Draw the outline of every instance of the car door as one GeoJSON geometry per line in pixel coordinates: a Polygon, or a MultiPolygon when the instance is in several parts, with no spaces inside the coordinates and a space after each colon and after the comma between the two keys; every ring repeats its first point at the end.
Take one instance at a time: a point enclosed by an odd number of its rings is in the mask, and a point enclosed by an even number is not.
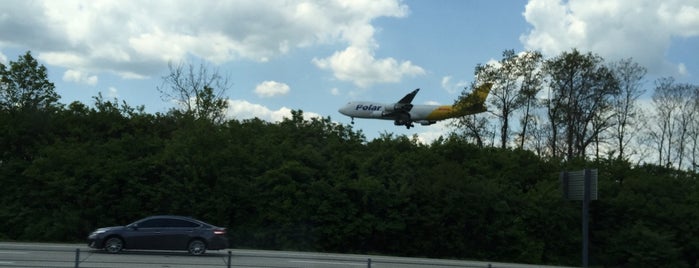
{"type": "Polygon", "coordinates": [[[131,225],[128,231],[128,235],[125,235],[125,243],[128,249],[162,249],[162,243],[158,242],[162,240],[163,230],[165,227],[166,222],[162,219],[157,218],[155,219],[148,219],[131,225]]]}
{"type": "Polygon", "coordinates": [[[163,232],[163,236],[162,241],[164,244],[165,249],[175,249],[177,250],[186,249],[188,245],[190,239],[193,235],[195,229],[199,227],[199,224],[183,219],[168,219],[167,223],[167,227],[163,232]]]}

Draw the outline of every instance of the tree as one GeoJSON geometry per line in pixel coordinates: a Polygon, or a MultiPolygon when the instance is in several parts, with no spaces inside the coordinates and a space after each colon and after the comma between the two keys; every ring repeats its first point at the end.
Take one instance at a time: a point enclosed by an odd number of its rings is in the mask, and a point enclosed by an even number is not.
{"type": "Polygon", "coordinates": [[[640,128],[640,126],[636,120],[640,118],[642,110],[638,107],[636,103],[639,97],[645,93],[645,90],[641,87],[644,77],[647,72],[645,68],[634,62],[630,59],[624,59],[612,64],[611,68],[618,83],[619,87],[619,94],[612,96],[614,113],[614,127],[612,130],[612,134],[616,143],[617,155],[619,159],[624,159],[628,156],[626,149],[633,138],[640,128]]]}
{"type": "Polygon", "coordinates": [[[655,114],[654,116],[655,128],[651,129],[650,134],[651,138],[656,145],[658,157],[658,165],[671,165],[671,158],[672,148],[671,144],[675,133],[675,122],[673,118],[678,111],[678,106],[680,102],[679,93],[674,85],[674,78],[669,77],[660,78],[655,81],[655,89],[652,97],[652,101],[655,107],[655,114]]]}
{"type": "Polygon", "coordinates": [[[546,138],[548,134],[546,123],[540,116],[533,115],[529,117],[528,123],[529,127],[528,133],[531,138],[527,140],[525,144],[529,150],[533,150],[536,154],[538,156],[542,158],[553,155],[548,149],[551,147],[547,146],[546,138]]]}
{"type": "Polygon", "coordinates": [[[190,115],[198,119],[206,119],[218,123],[222,122],[225,116],[225,110],[227,107],[227,102],[224,96],[226,92],[230,87],[228,78],[222,77],[215,68],[210,74],[209,67],[201,63],[197,70],[193,65],[189,64],[181,63],[177,65],[168,64],[170,73],[163,77],[163,85],[157,88],[166,101],[175,101],[180,107],[180,111],[187,115],[190,115]]]}
{"type": "Polygon", "coordinates": [[[585,156],[587,148],[604,130],[610,126],[607,119],[611,116],[611,96],[617,94],[618,90],[617,83],[610,69],[603,65],[603,59],[599,56],[591,53],[583,54],[575,49],[571,52],[563,52],[560,56],[546,61],[544,68],[548,79],[548,83],[551,91],[547,101],[552,129],[552,144],[554,153],[558,152],[558,134],[563,134],[565,156],[569,159],[585,156]],[[592,124],[596,118],[600,124],[592,124]]]}
{"type": "Polygon", "coordinates": [[[519,148],[522,149],[529,133],[529,127],[536,119],[532,113],[534,109],[540,105],[540,104],[536,97],[541,89],[543,81],[543,75],[541,69],[543,59],[540,52],[528,52],[519,56],[517,65],[518,69],[518,73],[522,80],[520,92],[524,102],[523,106],[524,110],[521,120],[522,130],[519,138],[520,142],[519,148]]]}
{"type": "Polygon", "coordinates": [[[538,52],[526,52],[518,55],[512,50],[505,50],[503,53],[503,58],[497,63],[483,65],[477,65],[475,72],[479,84],[487,82],[493,83],[493,87],[491,91],[490,104],[496,108],[492,113],[500,119],[500,142],[502,148],[506,148],[509,141],[510,131],[510,119],[515,112],[520,109],[525,108],[525,112],[522,120],[523,124],[519,147],[523,147],[524,139],[529,121],[530,110],[535,103],[535,97],[540,89],[541,83],[540,66],[542,55],[538,52]]]}
{"type": "MultiPolygon", "coordinates": [[[[655,114],[655,127],[651,130],[649,134],[652,141],[655,145],[658,156],[658,164],[667,166],[674,165],[678,168],[683,168],[686,151],[689,142],[695,139],[695,137],[688,137],[695,132],[695,116],[697,112],[697,101],[699,101],[698,89],[695,85],[675,83],[674,77],[666,77],[655,80],[656,86],[652,98],[655,114]]],[[[693,155],[689,158],[693,160],[693,155]]]]}
{"type": "MultiPolygon", "coordinates": [[[[690,151],[689,156],[690,164],[690,168],[696,171],[699,166],[698,159],[699,155],[699,120],[695,117],[690,120],[688,127],[687,125],[690,145],[690,151]]],[[[694,86],[694,88],[692,91],[692,97],[693,101],[691,105],[692,112],[695,114],[699,113],[699,86],[694,86]]]]}
{"type": "Polygon", "coordinates": [[[31,52],[27,51],[25,55],[19,57],[18,61],[9,63],[9,68],[0,62],[0,109],[15,110],[45,110],[52,107],[55,107],[60,96],[56,93],[54,84],[48,80],[47,70],[45,66],[41,65],[32,57],[31,52]]]}
{"type": "Polygon", "coordinates": [[[665,143],[669,135],[671,138],[672,132],[671,127],[670,127],[672,115],[674,111],[674,107],[671,107],[674,103],[671,98],[671,86],[674,82],[674,78],[667,77],[658,79],[655,82],[655,89],[652,98],[653,103],[655,107],[655,112],[654,116],[655,128],[651,129],[649,133],[649,136],[652,142],[655,143],[658,157],[658,165],[663,165],[663,156],[666,149],[665,147],[665,143]]]}
{"type": "Polygon", "coordinates": [[[686,156],[686,149],[689,137],[688,136],[689,129],[691,122],[695,120],[695,116],[697,112],[696,105],[697,100],[696,89],[695,87],[689,84],[680,84],[676,86],[677,88],[677,92],[679,96],[678,113],[673,119],[677,121],[678,131],[678,136],[676,140],[673,144],[676,148],[677,154],[676,158],[677,164],[677,168],[683,169],[683,162],[686,156]]]}
{"type": "Polygon", "coordinates": [[[59,96],[54,90],[54,84],[48,80],[46,67],[37,63],[29,51],[15,62],[10,62],[9,67],[0,63],[0,115],[4,116],[0,126],[0,151],[3,159],[16,158],[25,161],[34,158],[36,152],[44,145],[46,141],[51,139],[51,130],[53,123],[49,118],[50,113],[61,107],[58,103],[59,96]]]}

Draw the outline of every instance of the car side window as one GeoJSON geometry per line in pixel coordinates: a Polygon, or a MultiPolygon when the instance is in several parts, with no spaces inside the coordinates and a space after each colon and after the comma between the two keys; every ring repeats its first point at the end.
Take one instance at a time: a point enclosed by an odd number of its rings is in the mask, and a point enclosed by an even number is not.
{"type": "Polygon", "coordinates": [[[177,219],[171,219],[168,224],[169,227],[182,228],[192,228],[200,226],[197,223],[185,220],[177,219]]]}
{"type": "Polygon", "coordinates": [[[143,221],[139,223],[138,222],[138,227],[141,228],[153,228],[166,227],[166,221],[165,223],[164,219],[150,219],[148,220],[143,221]]]}

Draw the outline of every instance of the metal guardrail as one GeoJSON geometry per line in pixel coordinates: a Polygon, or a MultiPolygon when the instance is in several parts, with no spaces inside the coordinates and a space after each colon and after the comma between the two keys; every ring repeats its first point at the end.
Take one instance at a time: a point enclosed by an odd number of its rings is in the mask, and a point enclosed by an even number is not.
{"type": "Polygon", "coordinates": [[[212,251],[202,256],[192,256],[184,252],[158,251],[127,251],[117,254],[112,254],[99,250],[88,249],[74,245],[44,244],[39,245],[14,243],[0,243],[0,267],[99,268],[135,267],[148,268],[179,268],[202,267],[218,268],[243,267],[288,268],[315,268],[319,267],[338,268],[348,267],[359,268],[469,268],[520,268],[547,267],[540,265],[534,265],[456,260],[408,258],[384,256],[299,252],[270,251],[234,249],[223,252],[212,251]]]}
{"type": "MultiPolygon", "coordinates": [[[[80,255],[81,257],[81,250],[78,248],[76,248],[75,253],[75,257],[74,266],[75,268],[79,268],[81,267],[81,263],[85,263],[86,259],[81,260],[80,255]]],[[[226,268],[230,268],[233,267],[232,258],[232,251],[227,251],[227,258],[225,263],[224,264],[226,268]]],[[[368,258],[366,264],[367,262],[367,268],[371,268],[372,266],[372,259],[368,258]]],[[[488,265],[488,268],[489,268],[493,267],[490,265],[488,265]]],[[[83,268],[87,268],[89,266],[83,266],[83,268]]]]}

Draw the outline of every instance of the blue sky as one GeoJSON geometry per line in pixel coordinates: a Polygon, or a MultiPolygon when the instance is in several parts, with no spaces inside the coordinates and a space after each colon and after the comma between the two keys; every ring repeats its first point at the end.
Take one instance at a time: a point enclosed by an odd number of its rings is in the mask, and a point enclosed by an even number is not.
{"type": "MultiPolygon", "coordinates": [[[[100,92],[108,98],[115,97],[132,105],[144,105],[148,113],[164,112],[176,105],[162,98],[156,88],[162,85],[162,76],[168,73],[168,62],[185,62],[197,66],[202,63],[230,78],[228,116],[239,119],[255,117],[277,122],[292,109],[301,109],[308,115],[330,116],[333,121],[349,125],[350,119],[338,113],[337,109],[350,100],[394,102],[415,88],[422,88],[413,103],[450,104],[473,79],[474,66],[500,59],[504,50],[538,50],[551,58],[574,47],[582,51],[593,51],[609,61],[631,57],[649,70],[646,87],[651,90],[655,77],[672,76],[680,82],[699,84],[699,1],[612,0],[560,1],[553,0],[473,1],[448,0],[256,1],[63,1],[18,1],[0,0],[0,62],[6,64],[29,50],[49,71],[49,76],[65,104],[75,101],[92,104],[92,98],[100,92]]],[[[417,135],[426,142],[450,130],[444,123],[410,129],[394,126],[391,121],[356,119],[354,127],[371,139],[385,133],[417,135]]]]}

